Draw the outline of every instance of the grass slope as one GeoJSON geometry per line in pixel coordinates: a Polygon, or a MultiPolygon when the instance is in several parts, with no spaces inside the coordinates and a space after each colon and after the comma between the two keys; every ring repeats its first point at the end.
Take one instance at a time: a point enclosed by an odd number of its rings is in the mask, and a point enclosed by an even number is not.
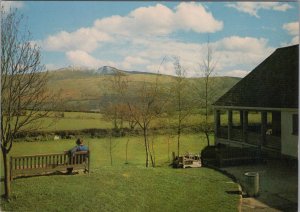
{"type": "Polygon", "coordinates": [[[228,192],[237,190],[237,185],[223,175],[207,168],[195,169],[181,169],[176,170],[169,168],[157,168],[127,167],[103,167],[94,171],[89,175],[82,174],[70,176],[66,175],[26,178],[15,180],[13,184],[14,198],[10,203],[3,202],[2,209],[6,210],[21,211],[220,211],[237,211],[239,200],[239,196],[230,194],[228,192]]]}
{"type": "MultiPolygon", "coordinates": [[[[112,75],[103,75],[90,71],[74,71],[67,69],[50,72],[50,80],[48,86],[52,91],[59,91],[61,97],[65,102],[64,109],[71,110],[79,110],[83,111],[99,109],[99,105],[103,104],[103,102],[108,101],[105,97],[111,94],[111,81],[113,77],[112,75]]],[[[240,78],[228,77],[214,77],[214,84],[213,82],[215,97],[216,98],[222,95],[241,79],[240,78]]],[[[142,82],[153,83],[157,80],[157,74],[139,73],[141,74],[127,72],[126,74],[127,78],[130,83],[130,89],[134,91],[134,87],[138,87],[142,82]]],[[[166,75],[161,75],[159,78],[159,82],[165,86],[170,86],[174,81],[175,77],[166,75]]],[[[188,78],[189,83],[197,83],[200,87],[204,87],[204,78],[188,78]]]]}
{"type": "MultiPolygon", "coordinates": [[[[170,138],[166,135],[153,137],[157,168],[144,168],[144,149],[142,137],[135,137],[113,138],[113,166],[110,166],[109,147],[109,138],[95,139],[86,138],[85,142],[91,150],[91,171],[90,175],[85,174],[41,176],[15,179],[12,184],[13,198],[9,203],[1,201],[1,209],[7,211],[219,211],[221,207],[223,211],[237,211],[240,196],[230,194],[239,187],[229,178],[213,170],[205,168],[191,169],[173,169],[169,167],[168,142],[169,138],[169,154],[176,149],[176,138],[170,138]],[[128,163],[125,166],[125,147],[129,138],[128,163]]],[[[29,142],[15,142],[11,155],[37,154],[41,153],[60,152],[74,146],[74,140],[61,140],[59,141],[29,142]]],[[[186,135],[182,135],[181,152],[200,152],[206,142],[198,135],[186,135]]]]}

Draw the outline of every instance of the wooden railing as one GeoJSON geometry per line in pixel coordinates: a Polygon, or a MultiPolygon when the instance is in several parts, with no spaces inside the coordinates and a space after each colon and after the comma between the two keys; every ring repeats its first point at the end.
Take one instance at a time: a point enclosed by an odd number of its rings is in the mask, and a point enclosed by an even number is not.
{"type": "Polygon", "coordinates": [[[254,145],[259,145],[259,144],[261,140],[261,134],[259,133],[251,132],[247,132],[247,143],[254,145]]]}
{"type": "Polygon", "coordinates": [[[243,164],[251,163],[261,161],[261,154],[258,148],[246,148],[230,147],[222,149],[218,149],[216,153],[216,158],[220,167],[243,164]]]}
{"type": "Polygon", "coordinates": [[[264,145],[265,146],[276,150],[280,150],[281,148],[281,138],[279,136],[267,135],[266,136],[266,141],[264,145]]]}
{"type": "Polygon", "coordinates": [[[12,156],[10,159],[10,176],[11,180],[16,177],[47,173],[55,171],[65,171],[69,168],[73,168],[75,170],[80,170],[82,169],[89,172],[90,168],[90,151],[83,151],[77,152],[72,156],[66,151],[62,153],[44,154],[35,155],[17,156],[12,156]]]}
{"type": "Polygon", "coordinates": [[[217,135],[220,139],[221,138],[227,139],[228,137],[228,127],[219,127],[218,130],[217,135]]]}
{"type": "Polygon", "coordinates": [[[242,129],[236,129],[232,128],[231,132],[231,136],[230,139],[232,140],[239,141],[243,141],[243,136],[242,129]]]}

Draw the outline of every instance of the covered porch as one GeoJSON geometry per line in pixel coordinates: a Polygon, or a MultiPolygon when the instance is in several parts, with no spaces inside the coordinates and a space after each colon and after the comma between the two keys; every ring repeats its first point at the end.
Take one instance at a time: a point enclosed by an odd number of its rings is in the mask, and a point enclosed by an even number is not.
{"type": "Polygon", "coordinates": [[[214,109],[215,121],[215,138],[216,144],[225,144],[230,146],[249,147],[257,147],[263,150],[271,150],[276,153],[276,152],[281,153],[281,111],[263,110],[258,110],[242,108],[226,108],[218,107],[214,109]]]}

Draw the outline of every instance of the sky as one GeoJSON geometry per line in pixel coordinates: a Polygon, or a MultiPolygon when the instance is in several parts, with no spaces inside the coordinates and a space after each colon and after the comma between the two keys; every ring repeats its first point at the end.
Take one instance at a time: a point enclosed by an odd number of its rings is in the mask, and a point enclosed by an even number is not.
{"type": "Polygon", "coordinates": [[[42,57],[42,62],[49,71],[69,66],[96,69],[103,66],[111,66],[123,70],[159,73],[175,75],[174,64],[174,57],[179,58],[181,65],[185,70],[187,77],[202,77],[203,64],[207,57],[207,49],[208,43],[211,50],[211,61],[216,76],[229,76],[244,77],[260,63],[278,48],[299,43],[299,13],[298,2],[223,2],[135,1],[123,1],[119,2],[107,1],[93,1],[89,2],[77,1],[23,1],[16,2],[3,2],[5,8],[17,8],[26,18],[24,19],[32,35],[32,41],[41,47],[42,57]]]}

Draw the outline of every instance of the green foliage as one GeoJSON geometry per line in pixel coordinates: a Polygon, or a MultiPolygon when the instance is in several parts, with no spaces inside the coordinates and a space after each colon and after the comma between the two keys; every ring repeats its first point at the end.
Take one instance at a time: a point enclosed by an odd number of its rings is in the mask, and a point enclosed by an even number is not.
{"type": "Polygon", "coordinates": [[[206,146],[203,150],[202,148],[201,155],[202,159],[215,159],[216,157],[216,147],[214,146],[206,146]]]}

